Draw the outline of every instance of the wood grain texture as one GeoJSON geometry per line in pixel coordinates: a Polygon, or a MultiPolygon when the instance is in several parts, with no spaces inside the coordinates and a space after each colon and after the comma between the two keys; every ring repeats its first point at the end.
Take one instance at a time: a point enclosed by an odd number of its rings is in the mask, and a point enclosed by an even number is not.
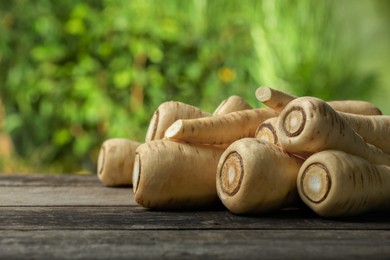
{"type": "Polygon", "coordinates": [[[149,211],[135,204],[131,188],[107,188],[100,183],[95,175],[79,176],[65,175],[0,175],[0,259],[127,259],[131,258],[140,259],[196,259],[200,258],[215,259],[278,259],[282,258],[295,259],[368,259],[390,259],[390,219],[387,213],[374,213],[346,219],[326,219],[317,215],[307,208],[285,210],[261,216],[240,216],[232,214],[222,206],[210,209],[187,211],[149,211]]]}
{"type": "Polygon", "coordinates": [[[252,230],[256,229],[263,230],[390,230],[390,223],[387,216],[369,215],[363,217],[346,220],[330,220],[319,217],[309,211],[299,210],[287,212],[280,212],[264,216],[237,216],[225,210],[215,211],[193,211],[179,212],[149,211],[137,206],[114,206],[78,207],[70,206],[68,207],[0,207],[0,230],[65,230],[69,229],[88,230],[203,230],[221,230],[225,229],[234,230],[252,230]]]}
{"type": "Polygon", "coordinates": [[[88,187],[68,186],[70,187],[60,186],[51,187],[45,186],[42,187],[32,186],[23,187],[20,186],[16,187],[0,187],[0,206],[89,206],[94,205],[98,206],[113,205],[136,205],[134,198],[132,188],[119,188],[97,187],[88,187]]]}
{"type": "Polygon", "coordinates": [[[6,174],[0,174],[0,187],[24,187],[37,186],[41,187],[45,186],[52,187],[56,187],[60,186],[67,187],[74,186],[89,187],[91,186],[100,187],[104,186],[100,182],[95,174],[80,175],[68,174],[6,174]]]}
{"type": "Polygon", "coordinates": [[[183,230],[167,231],[163,230],[159,231],[88,231],[38,231],[34,232],[10,231],[0,231],[0,251],[3,258],[48,259],[155,259],[197,259],[201,258],[214,259],[363,259],[387,259],[390,255],[390,236],[389,232],[379,231],[302,231],[298,233],[293,231],[257,230],[243,230],[238,232],[234,230],[209,230],[195,231],[183,230]]]}

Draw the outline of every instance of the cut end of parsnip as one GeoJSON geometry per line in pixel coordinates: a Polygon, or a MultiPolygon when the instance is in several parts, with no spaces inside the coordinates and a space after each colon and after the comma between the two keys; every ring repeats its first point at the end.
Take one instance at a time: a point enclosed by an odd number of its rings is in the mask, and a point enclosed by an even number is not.
{"type": "Polygon", "coordinates": [[[265,102],[271,99],[272,95],[272,92],[270,88],[268,87],[262,86],[257,89],[255,94],[257,99],[261,102],[265,102]]]}
{"type": "Polygon", "coordinates": [[[105,162],[105,154],[106,150],[104,146],[102,146],[102,148],[100,150],[98,158],[98,175],[101,175],[103,173],[105,162]]]}
{"type": "Polygon", "coordinates": [[[243,177],[244,171],[241,157],[238,153],[234,152],[229,155],[224,162],[219,175],[222,190],[226,195],[231,196],[235,195],[239,191],[243,177]]]}
{"type": "Polygon", "coordinates": [[[137,190],[140,177],[141,169],[141,165],[140,158],[139,154],[136,154],[133,169],[133,174],[132,179],[133,187],[133,191],[135,194],[137,190]]]}
{"type": "Polygon", "coordinates": [[[323,164],[316,163],[307,167],[304,171],[302,175],[300,183],[300,187],[301,191],[305,197],[309,200],[314,203],[319,203],[325,200],[329,192],[331,185],[331,181],[329,173],[327,169],[323,164]]]}
{"type": "Polygon", "coordinates": [[[282,118],[283,125],[282,126],[283,130],[287,136],[291,137],[298,136],[303,130],[305,126],[306,120],[306,115],[302,108],[298,107],[293,107],[289,110],[291,111],[286,112],[284,118],[282,118]]]}
{"type": "Polygon", "coordinates": [[[265,141],[270,143],[277,144],[278,141],[276,133],[274,128],[269,124],[261,124],[255,136],[257,139],[265,141]]]}
{"type": "Polygon", "coordinates": [[[166,138],[172,138],[176,136],[180,131],[181,130],[183,125],[183,121],[181,120],[177,120],[166,130],[165,135],[166,138]]]}

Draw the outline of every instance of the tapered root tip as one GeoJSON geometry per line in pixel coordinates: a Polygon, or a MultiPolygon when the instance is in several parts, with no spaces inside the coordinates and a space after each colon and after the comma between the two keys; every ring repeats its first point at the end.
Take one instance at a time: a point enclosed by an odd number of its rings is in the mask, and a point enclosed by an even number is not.
{"type": "Polygon", "coordinates": [[[262,86],[257,89],[255,95],[257,99],[261,102],[265,102],[271,99],[272,95],[272,92],[270,88],[268,87],[262,86]]]}
{"type": "Polygon", "coordinates": [[[106,154],[105,156],[105,150],[106,150],[104,146],[103,145],[99,153],[98,160],[98,173],[99,175],[103,173],[104,167],[106,154]]]}
{"type": "Polygon", "coordinates": [[[282,120],[283,123],[282,128],[286,135],[290,137],[298,136],[303,130],[305,126],[306,119],[306,115],[303,109],[299,107],[293,107],[293,108],[286,112],[282,120]]]}
{"type": "Polygon", "coordinates": [[[179,133],[183,125],[183,121],[181,120],[177,120],[167,129],[165,133],[165,137],[170,138],[171,138],[175,136],[179,133]]]}
{"type": "Polygon", "coordinates": [[[241,156],[237,152],[233,152],[226,158],[224,162],[219,175],[222,192],[229,196],[232,196],[238,192],[240,188],[244,173],[243,165],[241,156]]]}
{"type": "Polygon", "coordinates": [[[140,177],[141,169],[141,163],[139,154],[136,154],[133,169],[133,181],[132,179],[133,187],[133,192],[136,193],[138,186],[140,177]]]}
{"type": "Polygon", "coordinates": [[[148,129],[147,128],[146,139],[144,140],[149,141],[154,140],[156,136],[156,132],[158,124],[159,116],[159,111],[157,110],[154,114],[150,122],[148,129]]]}
{"type": "Polygon", "coordinates": [[[312,164],[305,169],[300,180],[300,189],[303,196],[309,200],[314,203],[319,203],[325,200],[328,194],[331,187],[331,179],[329,173],[327,169],[324,165],[317,163],[312,164]]]}
{"type": "Polygon", "coordinates": [[[214,115],[218,114],[221,109],[225,104],[227,101],[227,99],[224,99],[220,104],[215,110],[213,113],[213,115],[214,115]]]}

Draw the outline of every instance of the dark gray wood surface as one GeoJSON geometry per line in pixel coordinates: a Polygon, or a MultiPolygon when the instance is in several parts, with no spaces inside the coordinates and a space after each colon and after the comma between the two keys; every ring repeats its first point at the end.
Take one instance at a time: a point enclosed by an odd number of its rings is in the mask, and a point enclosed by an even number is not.
{"type": "Polygon", "coordinates": [[[0,175],[0,259],[7,259],[132,259],[141,259],[150,258],[169,259],[173,258],[182,259],[304,259],[390,259],[390,219],[388,213],[368,214],[354,218],[342,219],[327,219],[320,217],[306,208],[281,211],[261,216],[238,216],[231,213],[221,206],[213,209],[193,211],[150,211],[138,206],[134,201],[132,187],[114,188],[104,187],[94,175],[0,175]]]}

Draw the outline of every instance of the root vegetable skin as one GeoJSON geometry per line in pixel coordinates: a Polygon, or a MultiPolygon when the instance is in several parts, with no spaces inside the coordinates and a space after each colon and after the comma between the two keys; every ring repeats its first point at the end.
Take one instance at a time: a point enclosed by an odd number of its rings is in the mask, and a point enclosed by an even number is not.
{"type": "Polygon", "coordinates": [[[215,204],[218,200],[215,184],[216,172],[218,162],[223,149],[216,148],[211,146],[205,146],[182,143],[164,140],[156,140],[144,144],[138,147],[136,154],[133,173],[133,187],[136,202],[145,208],[156,209],[179,209],[205,207],[215,204]]]}
{"type": "Polygon", "coordinates": [[[173,101],[169,101],[161,104],[154,113],[150,122],[147,132],[145,140],[148,142],[154,140],[158,140],[162,139],[167,128],[174,122],[179,119],[186,119],[206,117],[211,115],[194,106],[186,104],[181,102],[173,101]]]}
{"type": "Polygon", "coordinates": [[[252,106],[247,103],[243,98],[239,96],[233,95],[226,99],[221,102],[221,103],[214,112],[213,115],[220,115],[227,114],[231,112],[239,111],[243,110],[252,109],[252,106]]]}
{"type": "Polygon", "coordinates": [[[326,217],[331,217],[354,216],[363,213],[375,210],[390,210],[390,167],[382,165],[375,165],[361,158],[341,151],[331,150],[327,150],[315,154],[308,158],[302,166],[299,172],[297,180],[298,192],[304,203],[320,215],[326,217]]]}
{"type": "Polygon", "coordinates": [[[209,144],[214,144],[218,145],[223,144],[229,144],[239,139],[246,137],[254,137],[256,129],[260,123],[269,118],[277,116],[275,112],[271,110],[263,108],[255,109],[232,112],[225,115],[203,118],[183,120],[179,120],[172,124],[166,131],[165,136],[168,139],[183,141],[192,143],[209,144]]]}
{"type": "Polygon", "coordinates": [[[390,141],[388,137],[390,136],[390,116],[380,115],[374,116],[354,115],[356,114],[345,113],[339,112],[339,114],[348,124],[356,132],[367,142],[374,145],[390,155],[390,141]]]}
{"type": "Polygon", "coordinates": [[[278,118],[278,123],[277,134],[281,144],[284,149],[289,152],[298,154],[307,153],[313,153],[329,149],[341,150],[364,158],[373,163],[380,164],[390,165],[390,156],[378,148],[368,143],[350,127],[344,119],[333,109],[325,102],[317,98],[309,97],[302,97],[296,99],[288,104],[278,118]]]}
{"type": "Polygon", "coordinates": [[[300,167],[303,161],[284,152],[278,147],[270,143],[253,138],[244,138],[233,143],[225,150],[220,159],[217,172],[217,187],[218,195],[224,205],[232,212],[238,214],[259,214],[269,212],[286,207],[295,205],[299,199],[296,187],[296,178],[300,167]]]}
{"type": "Polygon", "coordinates": [[[133,141],[127,139],[117,138],[112,139],[108,139],[103,143],[99,153],[98,162],[98,178],[104,185],[109,186],[113,186],[132,185],[132,172],[134,161],[135,156],[135,152],[137,148],[141,143],[133,141]]]}
{"type": "Polygon", "coordinates": [[[371,103],[369,102],[358,100],[342,100],[338,101],[334,100],[336,101],[328,101],[328,103],[331,107],[337,111],[342,112],[355,114],[366,115],[382,115],[382,113],[380,109],[371,103]]]}
{"type": "MultiPolygon", "coordinates": [[[[297,98],[297,97],[275,89],[269,87],[261,86],[256,91],[256,98],[261,102],[270,108],[280,113],[287,105],[290,102],[297,98]]],[[[327,102],[331,107],[337,111],[355,114],[368,115],[381,115],[382,113],[379,108],[371,103],[366,101],[356,100],[338,100],[336,101],[329,101],[327,102]]]]}
{"type": "Polygon", "coordinates": [[[269,87],[262,86],[257,89],[255,94],[257,99],[264,104],[275,111],[279,113],[282,111],[287,104],[296,98],[295,96],[286,93],[269,87]]]}

